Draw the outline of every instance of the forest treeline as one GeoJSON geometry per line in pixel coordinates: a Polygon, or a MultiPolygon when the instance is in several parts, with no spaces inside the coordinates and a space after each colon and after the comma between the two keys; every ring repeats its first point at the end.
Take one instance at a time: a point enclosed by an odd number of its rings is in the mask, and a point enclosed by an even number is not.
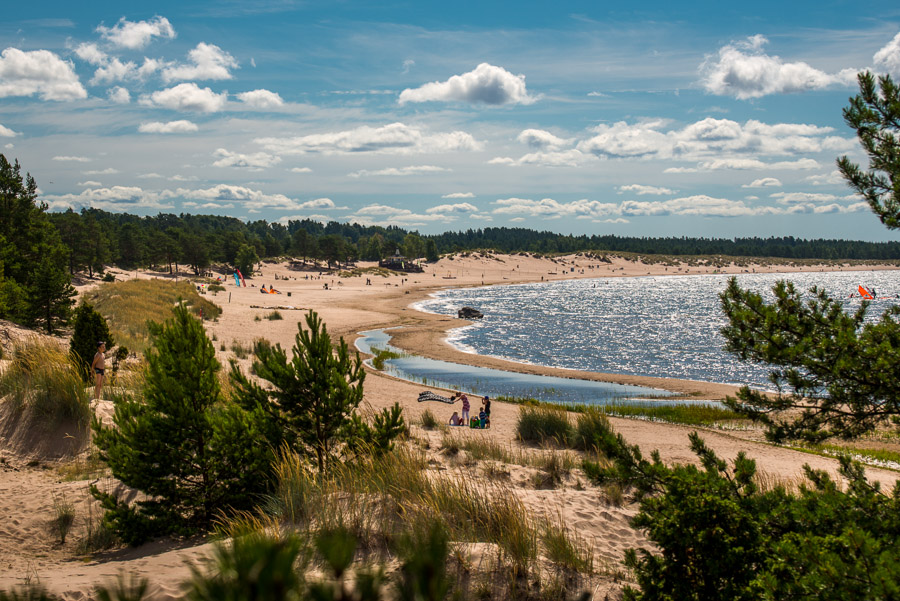
{"type": "Polygon", "coordinates": [[[305,260],[321,261],[331,265],[354,260],[379,260],[399,250],[404,256],[436,260],[440,254],[489,248],[503,253],[526,252],[545,254],[583,252],[621,252],[670,255],[718,255],[796,259],[900,260],[900,242],[874,242],[783,237],[726,239],[677,237],[626,237],[611,235],[574,236],[522,228],[497,227],[424,235],[398,227],[369,226],[332,221],[326,224],[312,220],[294,220],[284,223],[261,220],[246,222],[230,217],[208,215],[170,214],[143,217],[86,208],[80,212],[47,213],[69,250],[68,266],[71,273],[103,271],[101,266],[111,264],[124,268],[146,267],[172,269],[178,265],[188,266],[198,273],[215,262],[242,266],[241,248],[245,257],[265,258],[289,255],[305,260]]]}

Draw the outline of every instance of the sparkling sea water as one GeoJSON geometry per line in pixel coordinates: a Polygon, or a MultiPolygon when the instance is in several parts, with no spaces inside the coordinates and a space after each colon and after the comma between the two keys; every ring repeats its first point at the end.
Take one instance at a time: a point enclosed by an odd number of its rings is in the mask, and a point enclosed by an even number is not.
{"type": "MultiPolygon", "coordinates": [[[[652,376],[752,386],[763,389],[770,388],[767,366],[742,363],[723,350],[724,340],[719,331],[726,321],[720,306],[719,296],[731,275],[689,275],[604,278],[446,290],[414,305],[418,310],[453,316],[461,306],[471,306],[485,313],[484,319],[450,332],[448,341],[459,350],[525,363],[598,372],[652,376]]],[[[779,280],[791,280],[804,293],[814,286],[826,289],[834,298],[843,299],[848,312],[857,309],[860,300],[850,298],[860,284],[875,288],[878,297],[900,295],[900,271],[847,271],[782,274],[737,274],[739,285],[761,293],[770,301],[772,286],[779,280]]],[[[900,299],[877,299],[870,304],[869,317],[875,319],[894,302],[900,304],[900,299]]]]}

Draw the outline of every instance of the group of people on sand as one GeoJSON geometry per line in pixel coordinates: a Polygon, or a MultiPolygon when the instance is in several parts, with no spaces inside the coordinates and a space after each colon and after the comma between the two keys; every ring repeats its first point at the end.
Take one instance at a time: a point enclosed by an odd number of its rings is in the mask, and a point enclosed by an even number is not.
{"type": "Polygon", "coordinates": [[[455,411],[449,421],[449,425],[454,426],[468,426],[472,428],[490,428],[491,402],[489,396],[484,396],[482,400],[482,405],[477,415],[470,416],[471,405],[467,395],[461,392],[456,392],[451,396],[451,400],[461,400],[462,404],[462,408],[461,415],[455,411]]]}
{"type": "Polygon", "coordinates": [[[264,294],[268,293],[269,294],[281,294],[281,292],[275,289],[273,284],[268,291],[265,287],[265,284],[263,284],[260,289],[260,292],[264,294]]]}

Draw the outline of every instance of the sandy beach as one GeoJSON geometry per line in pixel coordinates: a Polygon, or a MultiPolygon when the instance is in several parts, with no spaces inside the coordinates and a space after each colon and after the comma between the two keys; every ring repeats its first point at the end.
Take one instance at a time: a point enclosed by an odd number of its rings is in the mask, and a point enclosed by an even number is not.
{"type": "MultiPolygon", "coordinates": [[[[552,259],[527,256],[472,253],[444,258],[425,267],[425,273],[383,276],[368,272],[352,277],[321,274],[319,270],[293,268],[287,263],[263,263],[260,273],[247,280],[248,287],[237,288],[230,274],[221,273],[226,290],[207,297],[224,309],[219,320],[206,326],[224,364],[235,356],[228,349],[234,342],[246,346],[258,337],[292,347],[298,323],[309,308],[318,312],[333,336],[343,336],[351,345],[360,331],[398,326],[391,344],[417,355],[459,363],[524,372],[650,386],[700,398],[719,399],[735,391],[731,386],[693,381],[569,371],[522,364],[460,352],[444,341],[447,330],[465,325],[463,320],[419,312],[410,306],[435,291],[448,288],[583,278],[720,273],[849,270],[851,266],[799,265],[735,265],[723,266],[645,264],[620,258],[605,262],[584,255],[552,259]],[[264,317],[276,307],[285,319],[272,322],[264,317]],[[281,294],[259,294],[262,285],[275,287],[281,294]]],[[[58,467],[72,458],[38,456],[0,435],[0,526],[0,590],[35,581],[68,600],[90,598],[91,587],[124,572],[146,576],[151,581],[154,599],[178,599],[177,584],[191,574],[186,563],[206,555],[210,544],[204,540],[165,542],[102,553],[88,558],[75,556],[72,543],[58,545],[48,531],[54,498],[64,495],[80,508],[72,538],[89,518],[86,481],[63,482],[58,467]]],[[[510,485],[533,512],[556,512],[594,544],[596,557],[607,564],[617,565],[627,548],[648,545],[646,538],[627,523],[637,510],[636,505],[613,506],[603,501],[598,491],[576,475],[554,490],[537,490],[531,483],[526,468],[511,469],[510,485]]],[[[741,451],[756,459],[762,473],[787,481],[799,479],[804,464],[834,472],[837,461],[766,444],[758,431],[729,432],[708,430],[701,433],[709,445],[725,458],[732,459],[741,451]]],[[[369,370],[365,383],[365,406],[376,410],[399,402],[415,437],[429,441],[434,452],[429,455],[440,467],[452,467],[450,459],[438,453],[442,434],[419,427],[421,412],[428,408],[444,420],[453,408],[416,401],[418,393],[428,388],[369,370]]],[[[646,453],[657,448],[666,462],[694,462],[688,443],[689,427],[614,418],[613,425],[630,443],[639,444],[646,453]]],[[[511,448],[522,446],[514,439],[518,406],[494,403],[491,430],[460,429],[458,436],[488,437],[511,448]]],[[[900,474],[892,470],[868,468],[869,477],[889,487],[900,474]]],[[[158,275],[112,270],[119,280],[158,275]]],[[[595,592],[616,592],[619,585],[609,582],[595,592]]],[[[886,267],[853,265],[852,269],[881,269],[886,267]]],[[[250,360],[239,361],[246,370],[250,360]]]]}

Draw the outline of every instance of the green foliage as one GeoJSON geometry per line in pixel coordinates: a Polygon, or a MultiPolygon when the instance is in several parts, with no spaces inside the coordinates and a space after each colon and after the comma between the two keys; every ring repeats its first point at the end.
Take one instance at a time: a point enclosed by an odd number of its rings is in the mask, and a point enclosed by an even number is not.
{"type": "Polygon", "coordinates": [[[199,321],[193,318],[186,307],[178,305],[172,318],[164,324],[151,324],[154,346],[145,354],[148,367],[143,399],[124,399],[116,405],[113,428],[94,420],[95,443],[114,476],[125,484],[146,494],[147,498],[130,505],[113,493],[106,493],[92,486],[91,491],[108,512],[103,519],[126,543],[138,544],[156,535],[189,533],[209,528],[218,513],[230,509],[250,508],[254,495],[264,490],[271,454],[262,442],[260,418],[222,401],[214,349],[199,321]]]}
{"type": "Polygon", "coordinates": [[[741,289],[733,277],[720,298],[729,323],[722,329],[727,349],[742,360],[771,364],[770,379],[779,392],[773,398],[744,386],[737,397],[726,402],[731,408],[767,425],[769,436],[775,440],[795,437],[817,442],[830,436],[857,437],[900,415],[900,382],[896,377],[900,356],[900,307],[890,307],[877,322],[865,323],[868,304],[864,302],[853,314],[846,313],[841,302],[831,299],[825,291],[813,288],[805,299],[790,282],[780,282],[774,287],[775,301],[768,305],[758,293],[741,289]],[[779,413],[800,409],[798,419],[778,419],[779,413]]]}
{"type": "Polygon", "coordinates": [[[307,330],[299,323],[291,360],[280,345],[273,346],[263,340],[255,343],[253,369],[256,375],[272,384],[271,389],[264,389],[250,380],[232,363],[231,375],[236,388],[236,398],[245,409],[264,413],[271,421],[268,429],[269,443],[277,449],[284,443],[314,457],[320,473],[346,449],[357,449],[364,444],[373,445],[377,449],[389,448],[393,439],[405,429],[399,405],[376,416],[374,427],[364,423],[356,412],[362,399],[365,374],[358,352],[352,361],[343,337],[335,350],[325,325],[313,310],[306,315],[307,330]]]}
{"type": "Polygon", "coordinates": [[[869,158],[869,171],[864,171],[845,156],[841,157],[837,163],[841,173],[853,189],[867,200],[872,210],[888,229],[900,229],[900,90],[889,75],[879,76],[877,87],[875,77],[870,71],[858,74],[860,94],[850,99],[850,105],[843,110],[844,121],[856,131],[859,141],[869,158]]]}
{"type": "Polygon", "coordinates": [[[270,320],[271,321],[278,320],[282,320],[284,319],[282,315],[279,311],[275,310],[272,311],[272,312],[266,315],[266,319],[270,320]]]}
{"type": "Polygon", "coordinates": [[[91,380],[90,365],[101,341],[105,343],[109,350],[113,347],[114,341],[105,318],[88,302],[82,301],[76,309],[73,322],[73,333],[70,342],[70,352],[76,362],[80,367],[87,382],[91,380]]]}
{"type": "Polygon", "coordinates": [[[64,249],[60,246],[43,245],[41,249],[41,256],[30,276],[30,281],[27,287],[29,305],[28,322],[33,325],[42,325],[48,334],[54,334],[59,327],[67,325],[75,302],[76,291],[71,284],[70,276],[63,266],[64,249]]]}
{"type": "Polygon", "coordinates": [[[257,254],[256,250],[253,246],[245,244],[238,249],[234,262],[237,269],[243,274],[245,278],[252,278],[255,270],[255,265],[259,262],[259,258],[257,254]]]}

